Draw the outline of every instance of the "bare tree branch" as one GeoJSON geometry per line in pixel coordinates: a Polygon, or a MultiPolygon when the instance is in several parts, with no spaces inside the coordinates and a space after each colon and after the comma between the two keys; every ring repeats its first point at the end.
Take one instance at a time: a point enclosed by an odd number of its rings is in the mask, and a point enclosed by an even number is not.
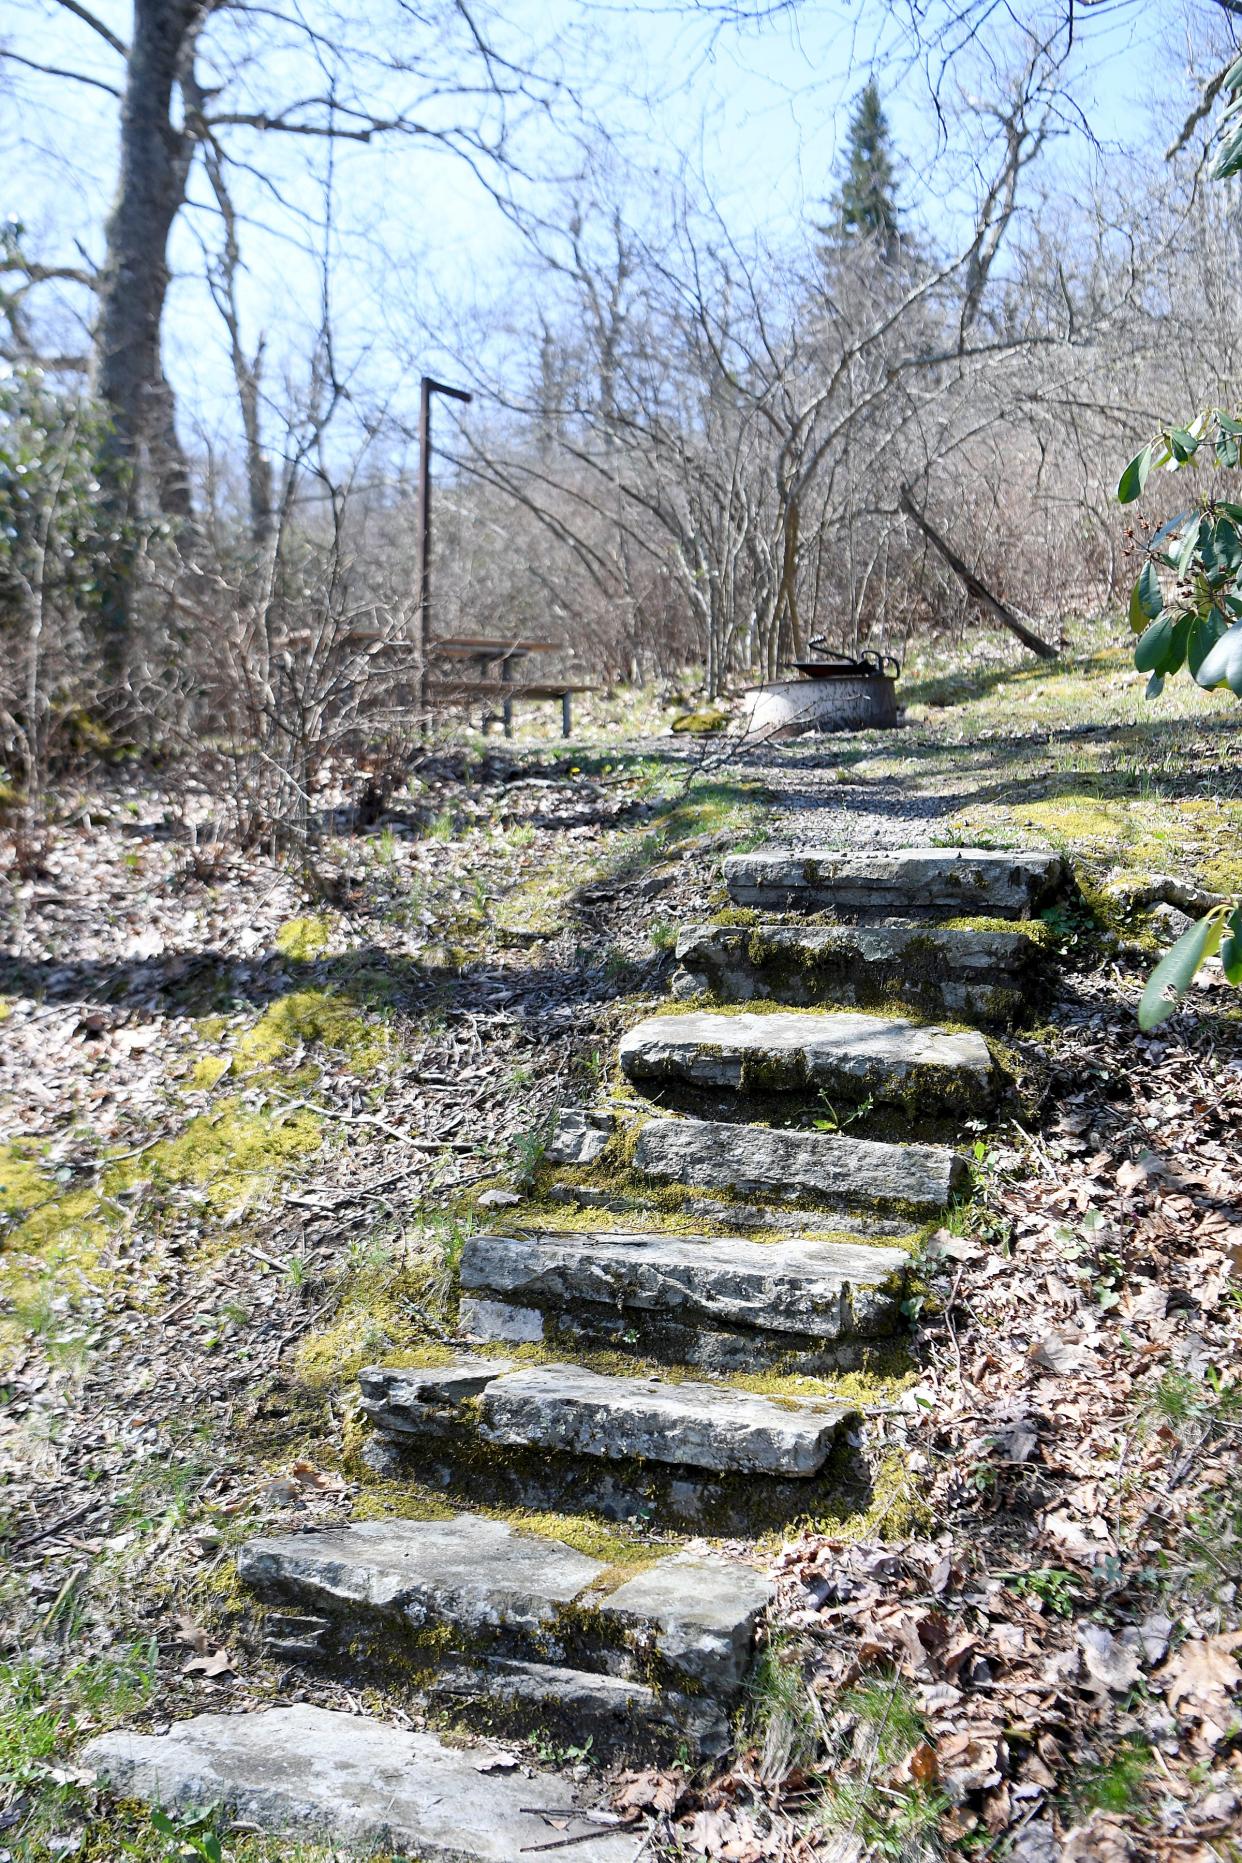
{"type": "Polygon", "coordinates": [[[129,47],[111,28],[79,0],[56,0],[56,4],[76,17],[87,25],[115,51],[123,58],[129,59],[129,47]]]}

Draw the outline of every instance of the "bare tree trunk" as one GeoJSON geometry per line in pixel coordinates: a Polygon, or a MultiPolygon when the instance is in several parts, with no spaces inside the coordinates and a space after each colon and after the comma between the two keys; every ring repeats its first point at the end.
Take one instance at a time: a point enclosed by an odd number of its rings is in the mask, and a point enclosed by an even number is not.
{"type": "Polygon", "coordinates": [[[169,428],[171,410],[161,362],[160,328],[168,284],[167,245],[173,222],[182,205],[195,142],[192,128],[175,126],[172,109],[174,88],[192,56],[195,36],[214,0],[135,0],[121,116],[119,180],[108,224],[95,342],[94,387],[110,419],[110,434],[100,463],[102,502],[119,535],[101,605],[107,672],[117,686],[124,681],[130,627],[134,549],[128,538],[135,510],[136,484],[144,443],[159,452],[169,428]]]}
{"type": "Polygon", "coordinates": [[[962,583],[969,595],[978,602],[1029,649],[1044,660],[1055,660],[1058,656],[1057,648],[1044,640],[1025,625],[982,581],[951,548],[914,504],[908,487],[902,487],[899,506],[942,557],[962,583]]]}

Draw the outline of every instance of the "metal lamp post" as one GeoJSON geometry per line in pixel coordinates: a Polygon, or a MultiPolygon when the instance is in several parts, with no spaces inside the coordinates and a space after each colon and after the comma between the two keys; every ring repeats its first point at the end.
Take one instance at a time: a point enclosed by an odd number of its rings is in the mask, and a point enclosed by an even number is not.
{"type": "Polygon", "coordinates": [[[430,582],[432,527],[431,506],[431,396],[437,394],[465,403],[472,402],[472,394],[423,375],[420,382],[419,441],[420,447],[419,484],[419,537],[418,604],[419,700],[423,719],[428,715],[429,658],[431,641],[430,582]]]}

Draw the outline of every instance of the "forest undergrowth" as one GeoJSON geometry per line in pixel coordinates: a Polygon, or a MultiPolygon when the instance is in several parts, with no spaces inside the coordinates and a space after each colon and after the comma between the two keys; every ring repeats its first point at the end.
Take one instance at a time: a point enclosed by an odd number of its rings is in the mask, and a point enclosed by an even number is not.
{"type": "MultiPolygon", "coordinates": [[[[1224,701],[1192,693],[1146,709],[1124,656],[1088,644],[1064,669],[998,667],[912,681],[905,728],[738,754],[663,737],[467,742],[431,753],[382,820],[364,834],[326,830],[305,863],[239,854],[211,832],[212,796],[180,792],[176,770],[93,770],[62,796],[38,873],[8,876],[0,987],[0,1261],[5,1648],[0,1653],[0,1857],[267,1857],[254,1835],[105,1809],[75,1757],[91,1732],[273,1698],[282,1674],[251,1639],[231,1577],[231,1549],[256,1530],[353,1517],[389,1503],[363,1488],[345,1454],[357,1353],[378,1357],[451,1341],[453,1266],[484,1189],[523,1187],[537,1170],[556,1107],[606,1093],[616,1034],[667,988],[677,928],[719,910],[719,856],[812,811],[815,834],[864,841],[878,824],[942,843],[1052,841],[1082,855],[1083,899],[1053,918],[1064,982],[1044,1028],[1048,1090],[1029,1126],[977,1132],[974,1195],[926,1245],[915,1373],[873,1427],[876,1454],[903,1473],[863,1537],[794,1531],[775,1552],[781,1587],[734,1761],[722,1777],[652,1772],[604,1782],[658,1855],[769,1859],[971,1856],[1221,1859],[1237,1855],[1242,1487],[1237,1460],[1242,1202],[1242,1024],[1234,996],[1211,971],[1158,1034],[1140,1036],[1134,1011],[1161,929],[1116,882],[1153,871],[1222,890],[1242,864],[1235,725],[1224,701]]],[[[315,1698],[365,1708],[340,1682],[300,1680],[315,1698]]]]}

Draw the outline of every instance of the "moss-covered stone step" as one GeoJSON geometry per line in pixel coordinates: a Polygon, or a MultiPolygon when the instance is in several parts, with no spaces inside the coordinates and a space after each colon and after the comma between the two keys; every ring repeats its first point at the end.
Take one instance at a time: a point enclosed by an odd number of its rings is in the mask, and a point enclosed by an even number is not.
{"type": "Polygon", "coordinates": [[[941,1145],[887,1143],[808,1131],[777,1129],[693,1119],[650,1119],[641,1127],[633,1155],[636,1170],[660,1181],[704,1188],[722,1187],[741,1197],[758,1196],[846,1212],[868,1209],[897,1212],[916,1221],[937,1215],[969,1187],[969,1167],[964,1157],[941,1145]]]}
{"type": "Polygon", "coordinates": [[[868,919],[900,918],[931,919],[963,915],[1023,919],[1036,915],[1064,889],[1070,876],[1064,858],[1052,852],[926,847],[842,852],[764,846],[756,851],[728,856],[724,863],[725,883],[734,904],[765,910],[830,910],[847,918],[868,919]]]}
{"type": "MultiPolygon", "coordinates": [[[[700,1382],[608,1375],[566,1363],[514,1368],[505,1360],[480,1361],[495,1368],[475,1402],[480,1436],[497,1447],[531,1448],[609,1460],[634,1459],[716,1472],[808,1478],[823,1469],[842,1431],[855,1415],[851,1407],[820,1399],[776,1400],[725,1386],[700,1382]]],[[[460,1384],[451,1371],[372,1367],[360,1372],[364,1409],[383,1431],[420,1434],[428,1429],[427,1411],[458,1405],[460,1384]]]]}
{"type": "Polygon", "coordinates": [[[715,1700],[662,1693],[635,1679],[529,1661],[496,1658],[455,1664],[438,1674],[427,1691],[427,1703],[457,1724],[503,1738],[535,1738],[541,1746],[558,1745],[599,1760],[712,1759],[727,1751],[730,1740],[729,1719],[715,1700]]]}
{"type": "Polygon", "coordinates": [[[886,1241],[891,1238],[912,1238],[916,1226],[908,1214],[886,1214],[873,1207],[839,1210],[822,1212],[820,1219],[809,1218],[795,1197],[788,1206],[773,1202],[753,1203],[731,1196],[713,1195],[643,1185],[639,1179],[639,1187],[631,1192],[580,1184],[549,1186],[548,1203],[572,1211],[596,1211],[609,1217],[633,1217],[644,1226],[654,1226],[669,1215],[664,1200],[668,1195],[676,1199],[674,1223],[687,1229],[696,1224],[761,1235],[766,1240],[847,1234],[850,1239],[886,1241]]]}
{"type": "Polygon", "coordinates": [[[630,1232],[545,1232],[476,1235],[467,1240],[460,1261],[460,1329],[476,1339],[503,1342],[555,1339],[719,1371],[762,1370],[797,1360],[799,1370],[813,1373],[856,1367],[868,1343],[897,1332],[910,1256],[899,1248],[801,1239],[762,1244],[742,1238],[630,1232]]]}
{"type": "Polygon", "coordinates": [[[986,1042],[975,1029],[956,1030],[852,1012],[696,1012],[651,1016],[626,1032],[617,1049],[622,1068],[631,1080],[641,1085],[668,1084],[715,1092],[824,1094],[832,1103],[870,1100],[880,1106],[898,1106],[911,1115],[925,1109],[941,1117],[985,1111],[997,1098],[997,1077],[986,1042]]]}
{"type": "Polygon", "coordinates": [[[597,1830],[574,1814],[575,1788],[566,1776],[516,1767],[494,1746],[449,1744],[428,1732],[399,1728],[379,1720],[301,1703],[249,1713],[199,1715],[175,1724],[162,1734],[114,1731],[88,1744],[82,1759],[118,1797],[140,1800],[174,1815],[210,1808],[264,1832],[290,1839],[326,1840],[343,1854],[403,1853],[427,1863],[510,1863],[522,1853],[557,1840],[567,1829],[586,1840],[572,1846],[577,1863],[631,1863],[635,1848],[633,1832],[597,1830]]]}
{"type": "Polygon", "coordinates": [[[1028,932],[898,925],[868,926],[796,926],[762,923],[752,928],[706,925],[683,928],[675,952],[682,968],[673,976],[674,991],[682,995],[705,991],[728,1003],[761,999],[801,1006],[836,1003],[866,1008],[901,1003],[926,1016],[949,1015],[1005,1025],[1031,1017],[1045,991],[1047,966],[1038,940],[1028,932]]]}
{"type": "Polygon", "coordinates": [[[720,1532],[754,1532],[812,1508],[821,1511],[847,1489],[855,1493],[863,1479],[850,1452],[850,1434],[859,1416],[854,1406],[818,1397],[769,1397],[709,1382],[605,1375],[564,1363],[515,1369],[505,1360],[472,1361],[491,1366],[491,1379],[476,1397],[462,1397],[456,1368],[367,1367],[360,1374],[363,1410],[377,1427],[363,1454],[370,1466],[386,1476],[412,1475],[425,1484],[488,1504],[555,1507],[603,1514],[607,1519],[705,1527],[720,1532]]]}
{"type": "Polygon", "coordinates": [[[712,1555],[668,1554],[618,1584],[607,1566],[560,1542],[475,1514],[440,1520],[393,1519],[252,1540],[237,1555],[238,1577],[272,1610],[268,1640],[280,1654],[286,1612],[297,1611],[300,1624],[318,1624],[315,1657],[402,1673],[427,1700],[443,1704],[478,1726],[482,1715],[492,1730],[558,1738],[570,1708],[595,1718],[595,1750],[637,1754],[686,1743],[702,1754],[721,1750],[728,1732],[722,1706],[736,1699],[749,1671],[756,1623],[770,1596],[770,1582],[748,1565],[712,1555]]]}

